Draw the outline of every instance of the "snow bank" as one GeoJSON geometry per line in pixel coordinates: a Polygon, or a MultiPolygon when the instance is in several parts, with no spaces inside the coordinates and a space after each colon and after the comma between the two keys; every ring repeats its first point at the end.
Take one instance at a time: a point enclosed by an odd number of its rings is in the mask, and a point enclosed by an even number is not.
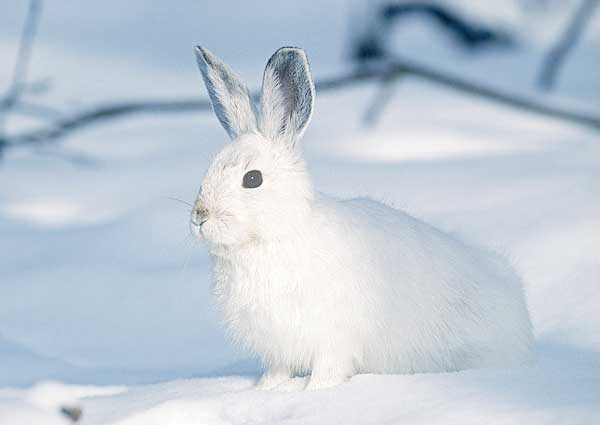
{"type": "MultiPolygon", "coordinates": [[[[317,188],[344,197],[366,195],[405,209],[444,229],[507,254],[524,277],[540,358],[534,368],[472,371],[450,374],[402,376],[358,376],[338,388],[316,392],[259,392],[251,388],[260,368],[227,343],[209,297],[209,264],[204,248],[188,238],[188,207],[170,198],[192,201],[211,157],[227,140],[212,114],[188,114],[176,118],[144,117],[79,133],[64,143],[64,149],[93,158],[91,166],[80,166],[43,152],[11,151],[0,162],[0,424],[67,424],[58,410],[63,404],[83,407],[83,424],[290,423],[599,423],[600,419],[600,149],[599,133],[489,104],[408,79],[401,82],[377,125],[369,130],[362,125],[363,114],[379,88],[368,85],[318,97],[315,116],[302,144],[317,188]]],[[[306,46],[317,76],[342,68],[345,20],[342,6],[333,0],[326,15],[313,5],[273,6],[281,21],[244,9],[252,19],[238,31],[263,29],[248,52],[223,24],[229,5],[214,5],[207,12],[191,2],[167,6],[128,5],[119,24],[111,13],[123,5],[97,7],[80,22],[74,19],[82,13],[65,6],[47,7],[32,77],[55,76],[58,82],[43,100],[67,110],[107,98],[204,94],[189,46],[203,42],[257,85],[267,56],[283,43],[306,46]],[[129,35],[139,23],[140,34],[129,35]],[[156,26],[173,30],[155,32],[156,26]]],[[[501,87],[530,93],[542,48],[527,46],[515,52],[470,58],[453,50],[440,57],[429,53],[428,40],[407,35],[403,53],[501,87]]],[[[598,69],[597,45],[584,43],[571,59],[552,100],[590,108],[600,94],[600,83],[588,69],[598,69]]],[[[0,18],[0,53],[11,58],[15,24],[4,13],[0,18]]],[[[0,83],[5,83],[4,67],[0,67],[0,83]]],[[[291,386],[303,387],[299,378],[291,386]]],[[[23,10],[13,9],[13,19],[23,10]]]]}

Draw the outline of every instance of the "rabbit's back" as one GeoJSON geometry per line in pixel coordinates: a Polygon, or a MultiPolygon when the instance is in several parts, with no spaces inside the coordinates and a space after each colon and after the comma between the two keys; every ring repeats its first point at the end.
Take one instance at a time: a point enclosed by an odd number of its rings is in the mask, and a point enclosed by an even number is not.
{"type": "Polygon", "coordinates": [[[521,280],[504,258],[480,248],[475,248],[403,212],[368,199],[355,199],[333,203],[323,198],[324,210],[338,217],[338,229],[333,232],[341,238],[338,248],[351,247],[344,261],[357,280],[364,282],[363,289],[372,299],[364,313],[366,321],[374,325],[365,335],[363,366],[366,371],[388,371],[415,372],[456,370],[477,367],[497,366],[522,363],[529,358],[532,341],[531,327],[521,280]]]}
{"type": "Polygon", "coordinates": [[[255,248],[243,254],[235,261],[222,262],[216,287],[231,331],[236,339],[268,363],[282,362],[297,370],[310,370],[311,358],[325,354],[345,358],[351,355],[356,372],[404,373],[444,371],[522,363],[528,357],[531,341],[531,328],[519,278],[500,257],[475,249],[400,211],[367,199],[337,201],[322,197],[314,204],[312,220],[292,238],[255,248]]]}

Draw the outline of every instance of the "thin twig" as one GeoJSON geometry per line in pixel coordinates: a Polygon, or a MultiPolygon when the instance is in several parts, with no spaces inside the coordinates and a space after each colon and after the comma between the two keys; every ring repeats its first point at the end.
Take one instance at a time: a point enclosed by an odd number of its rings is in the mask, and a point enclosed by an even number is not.
{"type": "Polygon", "coordinates": [[[0,99],[0,110],[10,109],[18,100],[25,87],[32,50],[38,26],[41,9],[41,0],[31,0],[29,6],[23,27],[16,59],[13,71],[11,84],[2,99],[0,99]]]}
{"type": "Polygon", "coordinates": [[[52,107],[32,102],[27,101],[19,100],[19,102],[13,106],[12,113],[34,117],[48,121],[54,121],[58,120],[63,116],[62,112],[52,107]]]}
{"type": "Polygon", "coordinates": [[[447,5],[432,1],[404,1],[390,0],[371,7],[376,10],[375,15],[369,17],[369,13],[364,10],[356,12],[356,8],[351,8],[352,14],[352,25],[350,53],[352,59],[359,64],[363,64],[368,61],[387,59],[390,53],[387,46],[392,38],[394,26],[403,19],[416,16],[428,19],[438,26],[449,38],[457,42],[459,46],[473,51],[499,47],[510,47],[516,44],[514,38],[509,34],[497,28],[471,20],[457,12],[447,5]],[[361,30],[357,30],[357,25],[355,21],[366,22],[367,26],[361,30]]]}
{"type": "Polygon", "coordinates": [[[0,156],[4,147],[8,144],[4,133],[6,118],[9,111],[19,102],[20,98],[26,87],[26,83],[31,54],[39,22],[39,18],[41,13],[41,0],[30,0],[29,7],[25,18],[12,76],[12,80],[4,96],[0,98],[0,156]]]}
{"type": "Polygon", "coordinates": [[[401,78],[402,75],[394,74],[386,78],[384,78],[380,84],[379,88],[371,103],[366,110],[363,118],[363,122],[370,127],[374,126],[386,107],[392,99],[396,82],[401,78]]]}
{"type": "Polygon", "coordinates": [[[549,90],[553,88],[559,72],[568,54],[574,47],[577,43],[596,7],[599,0],[583,0],[580,4],[559,40],[549,51],[544,59],[540,72],[538,83],[542,89],[549,90]]]}
{"type": "Polygon", "coordinates": [[[394,64],[389,72],[403,72],[458,92],[502,104],[506,106],[547,117],[569,122],[594,129],[595,130],[600,130],[600,115],[595,115],[581,111],[575,111],[557,106],[552,105],[520,95],[504,92],[488,86],[476,83],[412,63],[403,62],[394,64]]]}
{"type": "Polygon", "coordinates": [[[479,24],[468,19],[452,10],[452,8],[433,2],[430,3],[421,1],[413,2],[399,2],[395,1],[383,6],[381,10],[381,15],[384,24],[390,25],[395,20],[406,16],[415,15],[421,15],[432,19],[465,48],[474,49],[491,46],[510,46],[514,44],[514,41],[510,35],[498,29],[483,24],[479,24]]]}
{"type": "Polygon", "coordinates": [[[84,129],[89,126],[111,120],[119,119],[129,116],[142,114],[201,111],[210,109],[211,105],[208,100],[198,99],[176,99],[172,100],[161,100],[133,101],[121,103],[109,103],[90,108],[66,118],[57,120],[54,124],[31,131],[25,132],[6,139],[7,146],[29,144],[35,144],[55,141],[73,132],[84,129]]]}

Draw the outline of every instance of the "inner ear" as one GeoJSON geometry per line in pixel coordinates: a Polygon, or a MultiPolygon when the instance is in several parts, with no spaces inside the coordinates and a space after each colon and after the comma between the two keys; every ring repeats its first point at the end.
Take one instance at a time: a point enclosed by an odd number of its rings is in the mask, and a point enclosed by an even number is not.
{"type": "Polygon", "coordinates": [[[315,91],[309,64],[305,53],[302,49],[290,47],[283,47],[278,50],[269,60],[265,69],[260,105],[260,114],[259,129],[266,137],[275,140],[284,140],[293,144],[302,136],[311,118],[314,105],[315,91]]]}

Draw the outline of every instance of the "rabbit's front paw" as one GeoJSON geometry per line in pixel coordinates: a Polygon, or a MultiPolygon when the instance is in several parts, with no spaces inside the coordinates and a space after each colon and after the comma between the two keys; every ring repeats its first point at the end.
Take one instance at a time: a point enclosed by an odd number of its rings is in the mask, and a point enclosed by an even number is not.
{"type": "Polygon", "coordinates": [[[256,386],[257,389],[266,390],[272,389],[290,380],[291,378],[289,371],[282,369],[271,369],[266,371],[259,380],[256,386]]]}
{"type": "Polygon", "coordinates": [[[351,366],[351,362],[339,362],[332,358],[326,361],[322,360],[314,365],[313,369],[305,388],[307,390],[315,390],[333,387],[338,385],[348,380],[353,375],[353,370],[351,366]]]}
{"type": "Polygon", "coordinates": [[[313,373],[310,377],[305,387],[305,390],[316,390],[334,387],[348,380],[349,377],[342,375],[337,375],[333,376],[327,375],[314,375],[313,373]]]}

